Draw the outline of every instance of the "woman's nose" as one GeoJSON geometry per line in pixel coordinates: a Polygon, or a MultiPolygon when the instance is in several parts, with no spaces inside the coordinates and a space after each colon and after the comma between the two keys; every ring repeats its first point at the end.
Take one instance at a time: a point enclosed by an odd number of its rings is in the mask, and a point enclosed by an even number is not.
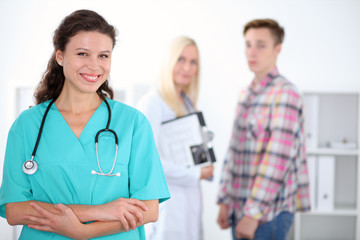
{"type": "Polygon", "coordinates": [[[98,64],[98,59],[96,57],[92,57],[90,58],[89,59],[89,60],[87,64],[89,69],[94,70],[98,69],[99,63],[98,64]]]}
{"type": "Polygon", "coordinates": [[[189,62],[185,62],[187,63],[184,63],[183,68],[184,70],[189,71],[191,67],[191,64],[189,62]]]}

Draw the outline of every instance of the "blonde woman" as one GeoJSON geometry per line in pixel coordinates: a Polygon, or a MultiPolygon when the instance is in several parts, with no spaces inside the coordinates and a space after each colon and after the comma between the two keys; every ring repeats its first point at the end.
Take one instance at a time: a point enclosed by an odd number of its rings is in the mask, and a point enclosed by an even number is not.
{"type": "Polygon", "coordinates": [[[200,180],[212,177],[213,173],[213,166],[188,168],[172,163],[164,148],[166,143],[161,136],[161,123],[187,114],[197,110],[196,106],[199,89],[199,52],[195,41],[185,36],[181,36],[174,39],[171,43],[165,57],[161,72],[158,86],[146,94],[139,102],[138,107],[145,115],[151,124],[170,192],[171,198],[168,203],[163,205],[160,209],[158,222],[151,225],[147,226],[146,231],[147,239],[154,240],[152,239],[162,240],[169,239],[176,240],[185,239],[198,240],[202,239],[201,208],[202,210],[200,180]]]}

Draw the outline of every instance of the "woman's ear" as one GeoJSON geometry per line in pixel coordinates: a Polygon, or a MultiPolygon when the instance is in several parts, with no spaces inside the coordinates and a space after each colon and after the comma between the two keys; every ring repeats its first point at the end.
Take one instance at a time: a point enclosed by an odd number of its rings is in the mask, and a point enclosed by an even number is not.
{"type": "Polygon", "coordinates": [[[55,53],[55,57],[57,62],[61,67],[63,64],[63,52],[60,50],[56,50],[55,53]]]}

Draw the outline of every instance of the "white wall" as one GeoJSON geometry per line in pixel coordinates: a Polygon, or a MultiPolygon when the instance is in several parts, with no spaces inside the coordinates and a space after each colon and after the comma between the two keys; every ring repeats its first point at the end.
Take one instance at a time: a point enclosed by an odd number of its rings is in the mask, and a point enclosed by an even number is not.
{"type": "MultiPolygon", "coordinates": [[[[0,109],[2,115],[0,127],[0,156],[4,155],[7,132],[14,118],[13,103],[13,88],[18,85],[33,86],[38,82],[45,68],[52,49],[51,39],[53,32],[64,16],[77,9],[84,8],[92,9],[100,13],[112,24],[116,26],[119,32],[118,42],[114,53],[112,69],[112,84],[116,87],[128,86],[134,83],[151,83],[156,77],[164,48],[173,37],[183,34],[191,36],[199,43],[201,57],[202,85],[199,105],[205,114],[208,125],[215,133],[215,149],[218,160],[213,183],[203,183],[203,191],[206,198],[204,205],[204,228],[206,240],[230,238],[229,232],[220,230],[216,224],[217,208],[215,203],[222,162],[229,139],[238,90],[251,81],[251,75],[247,68],[244,56],[244,44],[242,34],[242,27],[249,19],[269,17],[276,19],[285,27],[286,35],[278,66],[281,72],[291,80],[302,90],[360,90],[359,72],[360,58],[360,0],[295,0],[291,1],[281,0],[260,0],[256,1],[244,0],[216,0],[211,1],[193,0],[142,1],[90,0],[85,1],[67,0],[60,1],[48,0],[0,0],[0,68],[1,72],[0,109]]],[[[0,221],[0,233],[7,232],[4,221],[0,221]]],[[[1,166],[3,157],[0,157],[1,166]]]]}

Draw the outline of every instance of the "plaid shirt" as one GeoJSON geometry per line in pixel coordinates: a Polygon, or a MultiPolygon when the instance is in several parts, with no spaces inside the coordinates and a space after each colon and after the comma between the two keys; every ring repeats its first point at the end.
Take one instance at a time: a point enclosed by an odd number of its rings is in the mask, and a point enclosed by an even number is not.
{"type": "Polygon", "coordinates": [[[310,209],[309,188],[304,139],[303,101],[295,87],[283,77],[279,75],[277,68],[274,68],[264,79],[257,84],[253,81],[248,89],[242,90],[237,108],[230,145],[225,159],[218,197],[218,202],[226,204],[229,209],[229,217],[234,216],[238,222],[245,214],[263,222],[271,221],[277,215],[283,211],[293,212],[297,211],[306,211],[310,209]]]}

